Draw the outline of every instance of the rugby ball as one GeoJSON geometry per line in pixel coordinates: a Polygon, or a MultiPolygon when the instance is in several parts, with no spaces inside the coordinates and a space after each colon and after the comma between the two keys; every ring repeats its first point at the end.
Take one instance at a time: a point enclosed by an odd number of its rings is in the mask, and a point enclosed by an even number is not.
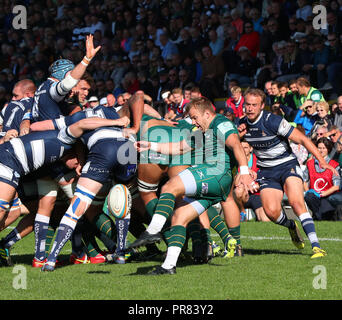
{"type": "Polygon", "coordinates": [[[108,211],[114,218],[118,219],[122,219],[126,217],[130,212],[132,203],[132,199],[131,194],[129,190],[125,185],[121,184],[115,184],[111,189],[108,195],[107,202],[108,207],[108,211]]]}

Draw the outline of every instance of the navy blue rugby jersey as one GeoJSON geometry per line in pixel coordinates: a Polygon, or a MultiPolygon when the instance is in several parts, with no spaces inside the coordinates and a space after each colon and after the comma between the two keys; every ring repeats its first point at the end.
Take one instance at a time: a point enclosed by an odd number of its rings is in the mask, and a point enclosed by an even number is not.
{"type": "Polygon", "coordinates": [[[31,98],[27,97],[20,100],[13,101],[13,100],[4,108],[2,109],[1,114],[1,115],[3,119],[3,131],[6,132],[11,129],[16,129],[19,133],[20,129],[20,125],[22,121],[25,114],[31,110],[33,103],[33,98],[31,98]]]}
{"type": "Polygon", "coordinates": [[[36,91],[34,96],[34,100],[32,110],[32,121],[39,121],[51,119],[55,119],[65,115],[66,110],[64,110],[61,103],[69,92],[61,85],[61,82],[56,81],[50,78],[49,78],[41,84],[36,91]]]}
{"type": "Polygon", "coordinates": [[[291,124],[282,117],[263,110],[258,118],[253,123],[248,120],[247,117],[240,119],[240,124],[244,122],[247,126],[247,132],[244,137],[247,142],[253,147],[253,151],[257,158],[257,167],[273,167],[291,160],[296,159],[296,157],[291,148],[288,139],[294,128],[291,124]]]}
{"type": "Polygon", "coordinates": [[[52,163],[60,159],[64,155],[65,151],[71,149],[76,140],[67,131],[67,127],[59,131],[53,130],[42,132],[33,132],[22,137],[14,138],[0,146],[0,163],[6,165],[2,159],[3,154],[6,154],[4,160],[9,153],[14,159],[16,164],[16,168],[11,168],[21,174],[27,174],[41,168],[43,165],[52,163]]]}

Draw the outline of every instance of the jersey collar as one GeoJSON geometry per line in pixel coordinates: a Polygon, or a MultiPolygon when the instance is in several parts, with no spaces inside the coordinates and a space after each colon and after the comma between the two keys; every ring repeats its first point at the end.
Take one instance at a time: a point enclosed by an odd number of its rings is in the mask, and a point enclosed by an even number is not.
{"type": "Polygon", "coordinates": [[[264,110],[263,109],[257,119],[253,122],[250,122],[247,117],[247,123],[251,125],[255,125],[257,122],[258,124],[258,122],[261,118],[263,114],[264,110]]]}

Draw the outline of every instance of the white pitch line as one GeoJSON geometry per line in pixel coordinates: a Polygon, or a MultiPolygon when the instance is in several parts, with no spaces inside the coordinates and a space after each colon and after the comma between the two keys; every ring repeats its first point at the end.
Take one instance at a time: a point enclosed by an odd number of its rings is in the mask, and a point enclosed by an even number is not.
{"type": "MultiPolygon", "coordinates": [[[[275,237],[257,236],[247,236],[241,235],[240,237],[244,239],[257,240],[288,240],[291,238],[289,237],[275,237]]],[[[338,238],[319,238],[321,237],[317,238],[321,241],[329,241],[342,242],[342,239],[338,238]]],[[[211,236],[214,238],[220,238],[219,235],[215,234],[211,236]]]]}

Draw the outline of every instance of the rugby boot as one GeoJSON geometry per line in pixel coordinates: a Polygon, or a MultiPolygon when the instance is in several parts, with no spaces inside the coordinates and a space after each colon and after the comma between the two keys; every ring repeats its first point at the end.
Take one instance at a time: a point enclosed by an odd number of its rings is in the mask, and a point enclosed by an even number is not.
{"type": "Polygon", "coordinates": [[[167,274],[171,275],[176,274],[176,267],[174,267],[170,269],[166,269],[160,266],[157,266],[155,269],[148,273],[148,275],[160,275],[167,274]]]}
{"type": "Polygon", "coordinates": [[[291,237],[291,239],[296,248],[301,250],[304,249],[304,241],[301,235],[296,221],[294,221],[295,225],[295,229],[294,227],[293,229],[289,228],[289,232],[291,237]]]}
{"type": "Polygon", "coordinates": [[[313,250],[313,256],[312,254],[311,259],[319,258],[323,257],[327,255],[326,251],[325,251],[322,249],[318,247],[313,247],[312,252],[313,250]]]}
{"type": "Polygon", "coordinates": [[[134,248],[142,246],[146,246],[147,244],[151,244],[156,242],[160,242],[162,239],[162,235],[161,233],[151,234],[147,231],[144,231],[140,236],[140,237],[133,242],[129,247],[130,248],[134,248]]]}

